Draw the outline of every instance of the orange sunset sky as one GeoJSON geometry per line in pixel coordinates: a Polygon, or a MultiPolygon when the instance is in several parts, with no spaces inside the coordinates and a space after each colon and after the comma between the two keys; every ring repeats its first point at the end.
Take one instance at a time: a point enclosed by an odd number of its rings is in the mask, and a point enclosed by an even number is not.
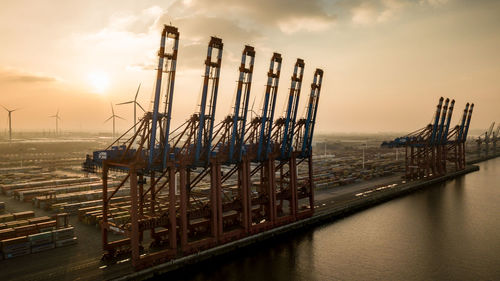
{"type": "MultiPolygon", "coordinates": [[[[180,29],[180,43],[174,99],[174,126],[183,122],[195,109],[202,82],[203,62],[209,37],[213,35],[223,38],[224,46],[217,113],[217,119],[222,119],[229,111],[236,84],[240,54],[245,43],[257,48],[251,100],[256,99],[254,111],[258,110],[263,92],[268,64],[273,51],[280,52],[284,58],[276,114],[281,115],[289,86],[293,63],[297,57],[304,58],[306,65],[299,115],[305,105],[314,69],[319,66],[325,71],[316,132],[410,132],[429,123],[440,96],[454,98],[456,102],[453,124],[457,123],[466,102],[474,102],[476,107],[472,119],[471,129],[485,130],[491,122],[500,120],[500,1],[432,0],[363,0],[311,1],[257,0],[166,1],[94,0],[80,1],[58,0],[47,1],[1,0],[0,7],[0,104],[8,108],[21,108],[12,114],[14,131],[54,130],[54,120],[48,117],[60,111],[62,130],[111,131],[111,123],[103,123],[111,114],[109,105],[133,99],[137,86],[142,83],[138,99],[144,108],[149,108],[156,73],[154,72],[162,25],[171,23],[180,29]]],[[[116,113],[127,120],[117,120],[117,128],[122,131],[132,125],[132,106],[115,106],[116,113]]],[[[0,129],[3,134],[7,126],[7,111],[0,111],[0,129]]]]}

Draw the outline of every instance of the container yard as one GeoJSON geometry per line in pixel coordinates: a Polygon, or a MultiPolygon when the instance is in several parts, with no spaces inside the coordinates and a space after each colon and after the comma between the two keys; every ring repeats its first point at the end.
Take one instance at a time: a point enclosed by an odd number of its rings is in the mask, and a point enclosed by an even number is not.
{"type": "MultiPolygon", "coordinates": [[[[11,166],[0,171],[0,238],[2,245],[2,264],[12,259],[31,263],[43,254],[44,259],[59,261],[66,256],[83,255],[82,262],[92,260],[96,268],[104,265],[99,261],[101,254],[101,233],[99,224],[102,220],[102,184],[99,178],[82,172],[80,163],[74,163],[72,167],[67,165],[66,160],[62,160],[60,164],[56,161],[38,166],[11,166]],[[64,174],[68,170],[74,171],[70,174],[64,174]]],[[[321,140],[315,143],[314,168],[313,174],[317,200],[317,208],[325,208],[320,201],[328,202],[331,192],[337,196],[345,196],[343,191],[359,185],[374,186],[376,191],[365,193],[370,190],[358,192],[353,197],[365,197],[393,187],[381,183],[398,180],[404,175],[404,158],[401,153],[396,157],[396,151],[380,147],[381,141],[386,138],[375,136],[324,135],[317,138],[321,140]]],[[[113,222],[118,224],[127,222],[129,215],[126,209],[130,207],[131,201],[129,190],[125,187],[123,192],[112,198],[112,202],[116,207],[110,211],[114,213],[113,222]]],[[[472,140],[467,146],[468,155],[472,160],[477,157],[476,144],[472,140]]],[[[35,149],[44,142],[27,142],[21,145],[26,150],[35,149]]],[[[108,185],[111,190],[119,184],[117,180],[109,180],[108,185]]],[[[36,159],[30,160],[33,154],[17,156],[31,162],[37,162],[36,159]]],[[[90,148],[98,146],[101,141],[97,137],[94,143],[89,144],[90,148]]],[[[120,229],[109,234],[117,238],[121,235],[120,229]]],[[[122,270],[125,263],[121,263],[116,267],[122,270]]],[[[55,148],[52,157],[59,158],[55,148]]],[[[108,276],[120,276],[115,272],[108,276]]],[[[1,149],[8,144],[0,144],[1,149]]],[[[201,194],[208,191],[200,189],[201,194]]]]}
{"type": "Polygon", "coordinates": [[[0,239],[2,259],[8,259],[52,249],[56,247],[62,247],[74,244],[77,240],[74,234],[74,228],[69,223],[69,219],[68,215],[63,213],[50,216],[35,217],[34,211],[22,211],[24,212],[9,213],[0,215],[0,239]]]}
{"type": "MultiPolygon", "coordinates": [[[[92,199],[88,196],[100,190],[101,182],[81,171],[79,163],[75,163],[73,168],[62,163],[60,170],[41,166],[35,169],[44,177],[31,177],[32,169],[23,170],[14,166],[9,171],[2,171],[0,178],[3,187],[11,191],[0,194],[0,219],[0,237],[2,248],[2,262],[6,266],[12,262],[30,263],[42,273],[25,275],[20,280],[43,278],[50,271],[58,277],[62,269],[70,276],[89,276],[83,279],[105,279],[118,277],[127,272],[133,274],[129,262],[123,262],[119,259],[106,263],[101,262],[101,234],[99,223],[102,219],[102,198],[92,199]],[[35,202],[50,197],[50,193],[42,193],[52,191],[55,198],[60,198],[41,208],[35,202]],[[62,169],[72,169],[78,172],[71,177],[61,178],[62,169]],[[46,269],[40,259],[46,260],[47,264],[52,264],[51,269],[46,269]],[[80,257],[68,263],[64,261],[76,256],[80,257]],[[15,184],[8,179],[19,179],[15,184]],[[30,199],[21,196],[29,196],[34,194],[30,199]],[[98,269],[105,265],[106,269],[98,269]]],[[[401,182],[401,178],[404,174],[404,159],[399,155],[397,161],[395,151],[380,147],[381,137],[371,136],[364,136],[362,140],[355,136],[341,135],[320,136],[327,141],[325,154],[324,142],[317,142],[315,151],[322,152],[314,155],[314,176],[316,183],[316,196],[318,213],[328,209],[332,194],[341,198],[359,185],[359,191],[352,194],[352,198],[369,198],[381,192],[390,191],[405,184],[385,183],[389,182],[401,182]],[[363,164],[363,147],[365,147],[365,172],[361,172],[363,164]]],[[[129,217],[127,212],[120,209],[129,207],[131,199],[128,193],[120,196],[113,197],[112,201],[116,206],[114,219],[116,223],[125,223],[129,217]]],[[[471,159],[476,159],[475,142],[470,142],[467,147],[471,159]]],[[[158,271],[169,271],[183,265],[177,262],[158,271]]],[[[110,232],[111,237],[119,238],[121,234],[117,228],[116,233],[110,232]]],[[[205,256],[192,257],[193,262],[205,256]]],[[[319,220],[315,215],[313,221],[319,220]]],[[[110,189],[114,183],[110,181],[110,189]]],[[[306,220],[302,224],[309,225],[306,220]]]]}

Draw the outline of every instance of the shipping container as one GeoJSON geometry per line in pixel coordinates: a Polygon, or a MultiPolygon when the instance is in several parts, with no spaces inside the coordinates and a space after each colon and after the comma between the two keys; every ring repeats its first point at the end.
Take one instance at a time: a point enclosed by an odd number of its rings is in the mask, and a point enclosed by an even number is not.
{"type": "Polygon", "coordinates": [[[67,239],[74,237],[74,227],[70,227],[66,228],[58,229],[52,231],[54,241],[66,240],[67,239]]]}
{"type": "Polygon", "coordinates": [[[72,245],[77,243],[77,237],[71,237],[73,238],[65,239],[67,240],[56,241],[56,247],[62,247],[72,245]]]}
{"type": "Polygon", "coordinates": [[[36,246],[32,246],[31,249],[31,253],[36,253],[55,248],[55,243],[51,242],[50,243],[42,244],[36,246]]]}
{"type": "Polygon", "coordinates": [[[53,242],[53,235],[51,231],[47,232],[44,232],[36,234],[30,235],[29,234],[28,239],[30,242],[32,247],[35,246],[49,243],[53,242]]]}
{"type": "Polygon", "coordinates": [[[35,215],[33,211],[23,211],[25,212],[21,212],[13,213],[13,215],[16,220],[25,219],[33,218],[35,215]]]}

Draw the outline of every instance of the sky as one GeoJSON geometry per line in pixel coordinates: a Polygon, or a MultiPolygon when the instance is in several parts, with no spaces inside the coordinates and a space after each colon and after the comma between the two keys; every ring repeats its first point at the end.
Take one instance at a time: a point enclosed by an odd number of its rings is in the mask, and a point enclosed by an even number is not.
{"type": "MultiPolygon", "coordinates": [[[[210,36],[222,37],[224,47],[216,119],[220,120],[229,113],[236,86],[240,56],[245,44],[255,46],[256,54],[251,99],[256,100],[253,111],[258,111],[265,86],[267,68],[273,52],[281,52],[283,59],[276,114],[282,116],[294,62],[298,57],[305,60],[305,68],[299,115],[303,113],[315,68],[322,68],[324,72],[316,131],[320,133],[341,132],[409,132],[423,127],[430,122],[440,95],[456,100],[453,124],[457,124],[467,101],[476,104],[470,128],[484,130],[494,121],[500,122],[500,1],[486,0],[337,0],[329,1],[241,0],[181,1],[81,0],[1,0],[0,8],[0,104],[10,109],[20,108],[12,117],[14,131],[38,131],[55,130],[54,118],[49,118],[59,110],[61,130],[110,132],[113,124],[104,122],[111,114],[110,104],[114,104],[115,112],[126,120],[117,120],[117,128],[122,131],[130,128],[133,121],[133,106],[115,104],[133,99],[137,88],[141,84],[138,100],[146,110],[151,106],[161,29],[165,23],[179,27],[180,42],[173,107],[173,127],[182,123],[195,111],[201,89],[204,57],[210,36]]],[[[7,111],[0,112],[0,130],[5,131],[7,127],[7,111]]]]}

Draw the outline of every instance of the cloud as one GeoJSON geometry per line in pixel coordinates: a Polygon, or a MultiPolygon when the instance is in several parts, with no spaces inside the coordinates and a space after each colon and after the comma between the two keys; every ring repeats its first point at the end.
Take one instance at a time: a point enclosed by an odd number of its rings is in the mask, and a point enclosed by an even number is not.
{"type": "Polygon", "coordinates": [[[378,1],[362,1],[357,4],[351,8],[352,18],[352,22],[356,24],[366,25],[369,24],[385,22],[392,19],[396,17],[400,11],[401,11],[411,3],[406,0],[382,0],[378,1]]]}
{"type": "Polygon", "coordinates": [[[137,71],[148,70],[146,71],[154,70],[156,69],[156,65],[154,64],[152,59],[151,59],[147,61],[149,62],[140,62],[131,64],[126,67],[127,70],[137,71]]]}
{"type": "Polygon", "coordinates": [[[59,81],[60,79],[56,77],[44,75],[45,74],[32,73],[20,70],[7,68],[0,70],[0,81],[14,83],[49,83],[59,81]]]}
{"type": "Polygon", "coordinates": [[[328,13],[324,7],[323,2],[319,0],[302,1],[300,0],[277,0],[273,1],[261,0],[248,1],[242,0],[214,0],[210,1],[194,0],[188,1],[178,1],[171,5],[168,10],[168,15],[179,14],[193,18],[208,17],[205,15],[210,15],[210,17],[226,19],[227,23],[243,27],[248,31],[250,26],[257,27],[263,31],[270,28],[277,28],[281,31],[288,34],[300,31],[321,31],[325,29],[335,22],[335,16],[328,13]]]}
{"type": "Polygon", "coordinates": [[[124,12],[112,14],[110,18],[107,27],[103,30],[115,31],[128,32],[136,34],[146,34],[150,32],[155,23],[162,14],[164,14],[164,9],[158,6],[151,6],[150,8],[144,9],[139,13],[128,13],[124,12]]]}
{"type": "MultiPolygon", "coordinates": [[[[259,38],[262,36],[261,32],[255,29],[246,27],[242,27],[239,23],[227,18],[219,17],[197,16],[190,16],[188,17],[177,18],[171,21],[176,26],[182,31],[181,38],[199,42],[207,39],[205,38],[210,35],[241,42],[246,40],[250,42],[259,38]]],[[[161,17],[158,21],[160,23],[169,23],[165,17],[161,17]]]]}
{"type": "Polygon", "coordinates": [[[377,8],[375,4],[368,2],[364,2],[357,6],[351,9],[352,15],[352,22],[356,24],[360,24],[364,25],[369,24],[375,22],[379,14],[378,8],[377,8]]]}
{"type": "Polygon", "coordinates": [[[402,10],[410,6],[425,5],[433,6],[437,3],[445,3],[449,0],[421,0],[417,1],[407,0],[339,0],[331,2],[324,0],[276,0],[272,1],[262,0],[213,0],[209,1],[197,0],[178,0],[166,6],[152,6],[135,13],[122,12],[111,15],[106,26],[96,32],[76,35],[75,45],[82,41],[93,42],[96,50],[114,50],[112,54],[130,58],[130,62],[123,67],[130,71],[153,70],[156,66],[156,52],[148,51],[157,49],[158,35],[164,24],[171,24],[178,27],[181,33],[179,57],[179,66],[189,68],[198,68],[203,60],[209,36],[216,36],[222,38],[225,46],[226,59],[231,53],[236,54],[243,43],[266,47],[266,40],[280,33],[288,36],[301,32],[325,32],[340,20],[351,22],[358,25],[369,25],[389,21],[398,17],[402,10]]]}
{"type": "Polygon", "coordinates": [[[450,2],[450,0],[420,0],[420,4],[425,5],[438,6],[446,4],[450,2]]]}
{"type": "Polygon", "coordinates": [[[298,17],[296,18],[291,18],[287,20],[282,21],[278,23],[280,30],[287,34],[295,33],[301,31],[307,31],[311,32],[318,31],[323,31],[327,29],[331,26],[331,21],[320,17],[319,18],[303,17],[298,17]]]}
{"type": "Polygon", "coordinates": [[[444,5],[449,3],[451,0],[422,0],[418,1],[404,0],[373,0],[371,1],[365,0],[339,2],[338,6],[351,11],[351,21],[356,24],[362,25],[366,25],[386,22],[395,19],[405,10],[412,7],[423,6],[428,6],[435,7],[444,5]]]}

